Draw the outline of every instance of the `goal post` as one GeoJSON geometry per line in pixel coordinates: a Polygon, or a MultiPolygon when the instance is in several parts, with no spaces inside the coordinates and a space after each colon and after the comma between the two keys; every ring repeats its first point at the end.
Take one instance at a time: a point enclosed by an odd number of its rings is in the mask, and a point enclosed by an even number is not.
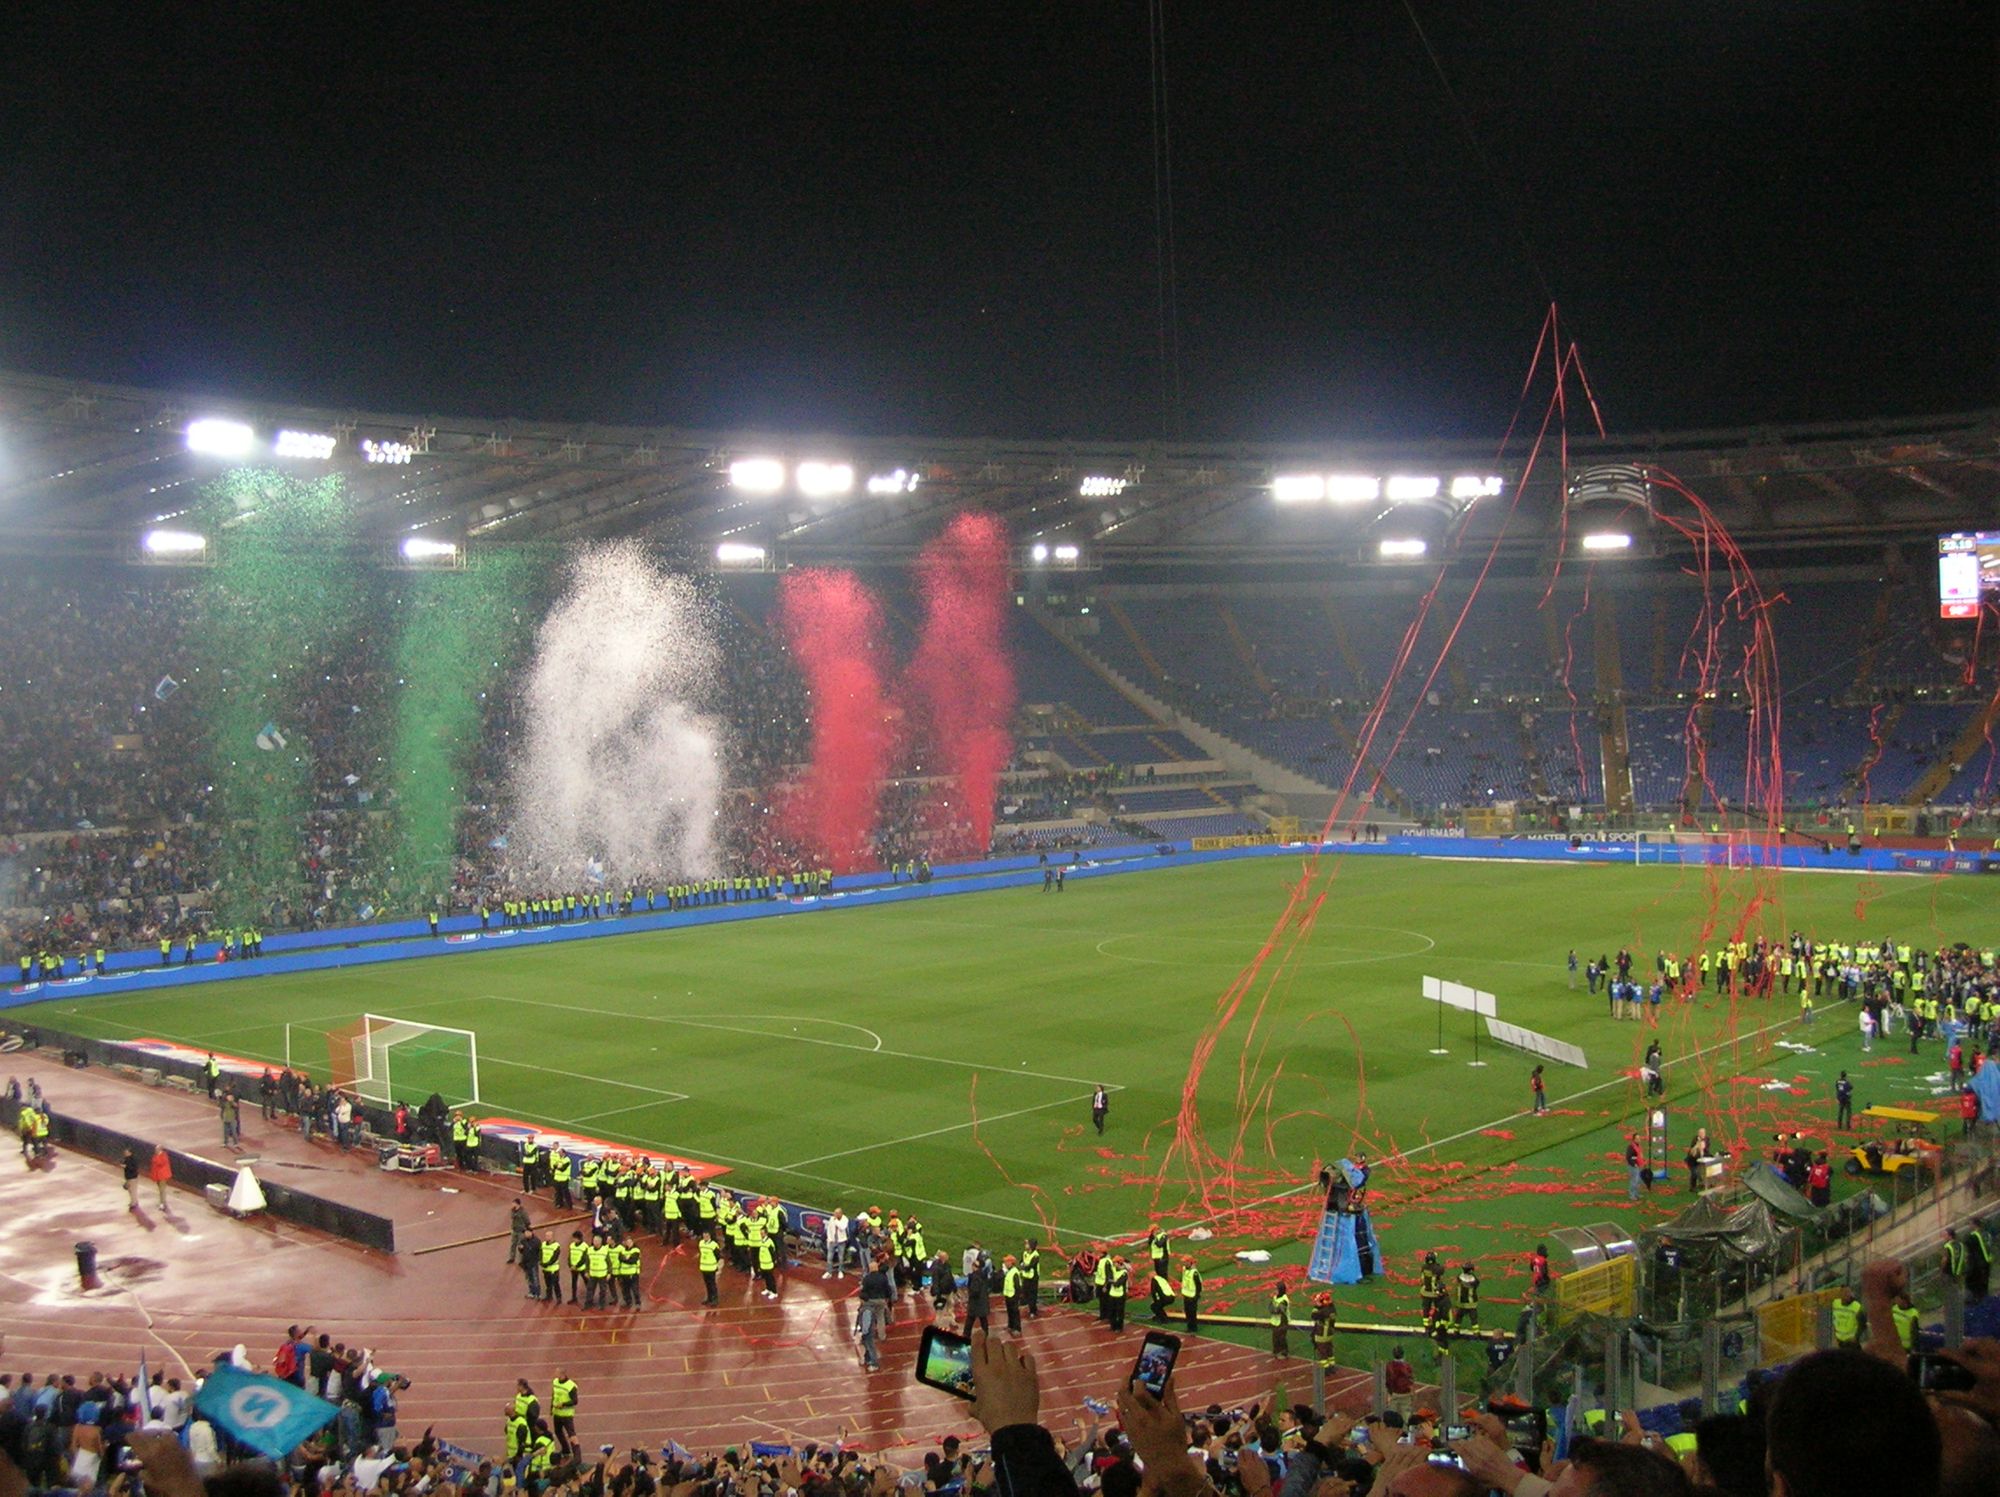
{"type": "Polygon", "coordinates": [[[349,1023],[321,1030],[309,1025],[286,1024],[287,1063],[299,1069],[317,1069],[307,1053],[315,1036],[324,1044],[326,1084],[387,1106],[400,1100],[416,1106],[436,1093],[450,1106],[480,1103],[477,1044],[475,1031],[368,1013],[349,1023]]]}

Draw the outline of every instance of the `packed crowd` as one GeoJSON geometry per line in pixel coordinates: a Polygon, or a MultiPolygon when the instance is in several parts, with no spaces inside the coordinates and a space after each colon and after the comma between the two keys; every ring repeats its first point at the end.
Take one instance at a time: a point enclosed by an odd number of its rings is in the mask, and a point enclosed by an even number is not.
{"type": "MultiPolygon", "coordinates": [[[[1661,1438],[1634,1414],[1560,1436],[1536,1410],[1502,1399],[1448,1413],[1422,1408],[1360,1416],[1272,1399],[1240,1409],[1196,1405],[1170,1376],[1156,1393],[1136,1380],[1085,1403],[1089,1415],[1060,1430],[1045,1423],[1036,1361],[1023,1344],[972,1330],[969,1413],[987,1438],[974,1446],[949,1437],[898,1463],[841,1446],[744,1443],[722,1451],[589,1448],[590,1397],[562,1367],[553,1370],[544,1404],[537,1384],[520,1378],[502,1408],[501,1446],[489,1457],[434,1439],[404,1440],[396,1401],[410,1385],[368,1352],[294,1326],[277,1349],[269,1371],[337,1407],[335,1419],[278,1463],[246,1461],[207,1417],[198,1396],[209,1369],[190,1376],[0,1376],[0,1489],[139,1497],[138,1481],[156,1497],[313,1497],[330,1492],[406,1497],[500,1497],[519,1491],[575,1497],[882,1497],[901,1492],[976,1497],[1392,1497],[1814,1497],[1832,1494],[1968,1497],[1990,1491],[2000,1452],[2000,1342],[1974,1340],[1930,1359],[1954,1375],[1922,1388],[1896,1330],[1910,1284],[1902,1264],[1884,1259],[1864,1269],[1853,1336],[1772,1373],[1753,1376],[1736,1411],[1707,1415],[1681,1436],[1661,1438]]],[[[215,1364],[250,1365],[240,1345],[215,1364]]]]}
{"type": "MultiPolygon", "coordinates": [[[[10,645],[0,669],[0,961],[18,954],[128,949],[211,929],[218,909],[270,929],[309,929],[431,909],[453,914],[550,892],[510,885],[505,858],[509,753],[519,736],[515,695],[503,688],[482,693],[476,748],[461,769],[457,848],[449,866],[410,868],[397,858],[398,790],[383,770],[402,682],[382,630],[357,630],[333,649],[303,643],[279,731],[310,767],[292,874],[272,887],[221,889],[217,875],[229,863],[214,815],[216,749],[255,756],[258,746],[211,743],[213,694],[230,686],[202,664],[203,613],[218,606],[213,596],[163,574],[120,574],[114,587],[87,576],[11,576],[0,590],[0,634],[10,645]]],[[[809,754],[811,702],[781,639],[729,610],[717,610],[721,668],[710,707],[728,719],[721,840],[739,871],[793,869],[815,861],[781,829],[779,781],[809,754]]],[[[920,777],[885,784],[878,829],[856,854],[890,864],[968,849],[974,817],[939,805],[920,777]]],[[[392,579],[376,578],[365,604],[368,617],[395,617],[407,602],[392,579]]],[[[1040,803],[1067,799],[1083,787],[1025,782],[1040,803]]]]}

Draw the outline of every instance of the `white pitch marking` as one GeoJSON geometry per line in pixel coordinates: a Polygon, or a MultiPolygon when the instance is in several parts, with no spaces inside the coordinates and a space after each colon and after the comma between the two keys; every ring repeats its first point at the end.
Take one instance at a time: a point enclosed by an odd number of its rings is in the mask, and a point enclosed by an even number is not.
{"type": "Polygon", "coordinates": [[[1009,1118],[1091,1100],[1091,1094],[1086,1093],[978,1118],[909,1135],[880,1141],[799,1161],[783,1168],[791,1169],[881,1149],[894,1147],[949,1133],[996,1122],[1009,1118]]]}
{"type": "MultiPolygon", "coordinates": [[[[756,1038],[814,1045],[957,1068],[1096,1086],[1092,1078],[1041,1072],[1020,1067],[1008,1072],[994,1063],[926,1055],[763,1030],[693,1018],[583,1007],[505,995],[485,994],[478,1001],[495,1001],[637,1021],[677,1025],[741,1034],[756,1038]]],[[[797,1022],[797,1015],[755,1015],[772,1021],[797,1022]]],[[[1122,1085],[1107,1085],[1107,1091],[1122,1091],[1122,1085]]]]}

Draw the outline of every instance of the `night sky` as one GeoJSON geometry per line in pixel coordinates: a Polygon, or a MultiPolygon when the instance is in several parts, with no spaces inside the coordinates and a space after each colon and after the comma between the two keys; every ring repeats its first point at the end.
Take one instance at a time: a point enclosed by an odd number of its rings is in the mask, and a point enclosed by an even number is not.
{"type": "Polygon", "coordinates": [[[469,415],[967,436],[1268,440],[1357,436],[1497,436],[1508,419],[1550,291],[1560,303],[1615,431],[1909,415],[2000,404],[2000,224],[1996,224],[1995,8],[1989,4],[1618,0],[1520,5],[1412,1],[1466,112],[1456,112],[1401,2],[1165,4],[1183,401],[1162,399],[1147,2],[848,4],[664,4],[640,6],[22,5],[13,10],[0,102],[0,364],[18,370],[317,403],[469,415]]]}

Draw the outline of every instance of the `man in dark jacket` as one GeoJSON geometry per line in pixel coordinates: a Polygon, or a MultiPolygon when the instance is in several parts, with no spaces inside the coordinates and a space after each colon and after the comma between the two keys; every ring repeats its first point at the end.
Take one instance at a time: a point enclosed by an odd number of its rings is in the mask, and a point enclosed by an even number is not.
{"type": "Polygon", "coordinates": [[[968,1336],[976,1328],[982,1331],[990,1329],[991,1261],[983,1254],[967,1276],[965,1329],[968,1336]]]}

